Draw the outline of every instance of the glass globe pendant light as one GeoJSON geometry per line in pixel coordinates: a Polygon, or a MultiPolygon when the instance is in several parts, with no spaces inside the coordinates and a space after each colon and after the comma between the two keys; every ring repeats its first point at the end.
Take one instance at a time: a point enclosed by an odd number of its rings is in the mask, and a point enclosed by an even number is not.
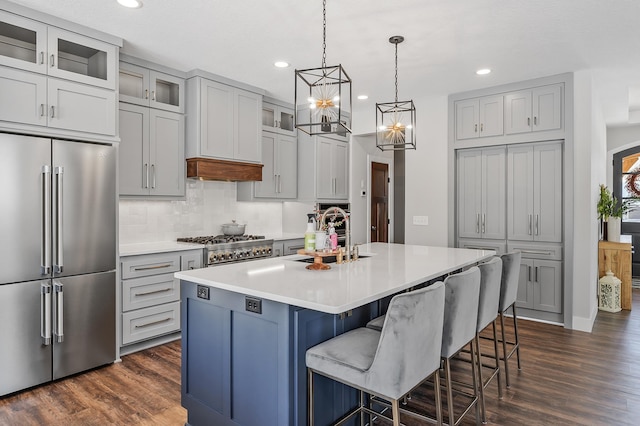
{"type": "Polygon", "coordinates": [[[323,0],[323,51],[321,68],[308,69],[295,71],[295,127],[300,130],[310,135],[327,134],[338,134],[343,136],[351,132],[351,107],[352,103],[351,88],[351,80],[341,65],[331,66],[326,66],[326,0],[323,0]]]}
{"type": "Polygon", "coordinates": [[[415,106],[412,100],[406,101],[398,101],[398,44],[404,41],[404,36],[394,36],[389,39],[389,42],[395,45],[395,102],[383,103],[376,103],[376,145],[381,151],[416,149],[415,133],[416,113],[415,106]]]}

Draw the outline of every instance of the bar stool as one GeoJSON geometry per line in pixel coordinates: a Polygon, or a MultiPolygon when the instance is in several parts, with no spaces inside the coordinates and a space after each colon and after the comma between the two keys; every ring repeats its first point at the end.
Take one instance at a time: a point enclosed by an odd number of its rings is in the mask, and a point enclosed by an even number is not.
{"type": "Polygon", "coordinates": [[[503,350],[503,358],[505,373],[506,385],[508,389],[510,385],[508,361],[516,352],[518,369],[521,370],[521,366],[519,349],[520,347],[518,334],[516,308],[515,305],[517,295],[521,258],[521,252],[512,252],[501,256],[503,263],[500,296],[499,311],[501,330],[501,338],[503,350]],[[504,313],[510,308],[512,308],[513,316],[514,341],[507,341],[506,337],[504,321],[504,313]],[[511,346],[510,351],[507,351],[507,345],[511,346]]]}
{"type": "Polygon", "coordinates": [[[497,375],[498,395],[502,400],[502,388],[500,377],[498,342],[496,330],[496,322],[500,297],[501,281],[503,264],[500,257],[494,257],[490,261],[478,265],[481,276],[476,335],[477,359],[479,382],[479,393],[482,417],[482,422],[486,424],[486,410],[485,405],[484,390],[497,375]],[[490,325],[493,325],[493,335],[494,353],[495,365],[489,367],[493,369],[487,380],[483,380],[483,370],[482,356],[480,344],[480,333],[490,325]]]}
{"type": "Polygon", "coordinates": [[[364,327],[352,330],[308,349],[306,353],[306,362],[308,374],[309,424],[314,426],[313,375],[318,374],[360,390],[360,405],[341,419],[344,421],[358,413],[373,415],[381,415],[364,404],[364,392],[391,402],[394,426],[400,425],[398,400],[433,374],[434,378],[435,399],[437,423],[442,425],[442,418],[438,372],[440,365],[440,358],[444,316],[445,289],[443,283],[439,282],[429,287],[394,296],[390,303],[382,331],[378,331],[364,327]]]}
{"type": "Polygon", "coordinates": [[[480,418],[478,399],[478,391],[476,365],[474,358],[476,351],[475,344],[481,276],[479,268],[474,266],[465,271],[448,276],[444,281],[445,289],[445,313],[441,357],[443,364],[449,421],[448,425],[457,425],[470,410],[474,406],[476,413],[476,423],[480,418]],[[467,345],[471,345],[473,392],[470,402],[460,416],[456,422],[453,404],[453,393],[450,364],[450,360],[467,345]]]}

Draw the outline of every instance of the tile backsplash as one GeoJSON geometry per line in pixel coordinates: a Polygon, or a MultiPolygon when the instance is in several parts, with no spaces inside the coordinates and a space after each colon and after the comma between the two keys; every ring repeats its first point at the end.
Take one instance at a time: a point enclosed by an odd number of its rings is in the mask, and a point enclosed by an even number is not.
{"type": "Polygon", "coordinates": [[[236,184],[228,182],[204,181],[188,180],[186,186],[186,200],[178,201],[133,200],[121,199],[119,203],[119,244],[167,241],[174,241],[179,237],[187,237],[209,235],[217,235],[221,233],[220,226],[233,220],[247,225],[245,233],[259,235],[280,235],[283,231],[283,202],[237,202],[236,197],[236,184]]]}

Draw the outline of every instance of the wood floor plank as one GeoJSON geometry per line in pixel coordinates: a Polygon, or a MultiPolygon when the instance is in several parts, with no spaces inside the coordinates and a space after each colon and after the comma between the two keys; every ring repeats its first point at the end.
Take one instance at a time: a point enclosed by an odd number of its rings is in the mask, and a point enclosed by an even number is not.
{"type": "MultiPolygon", "coordinates": [[[[497,388],[494,381],[486,390],[487,419],[490,424],[503,425],[638,425],[640,417],[640,290],[633,289],[635,310],[616,313],[599,312],[592,333],[585,333],[547,324],[521,320],[519,326],[523,371],[518,371],[514,357],[510,363],[511,389],[503,389],[504,400],[497,399],[497,388]]],[[[186,422],[186,412],[180,405],[180,342],[176,341],[123,357],[121,362],[5,397],[0,399],[0,425],[39,426],[43,425],[64,426],[108,425],[181,426],[186,422]]],[[[424,401],[432,400],[432,388],[425,384],[416,390],[409,404],[419,410],[432,414],[433,407],[424,401]]],[[[459,362],[454,364],[454,375],[464,376],[469,363],[459,362]]],[[[482,341],[483,353],[492,353],[491,342],[482,341]]],[[[409,426],[423,424],[408,417],[402,420],[409,426]]],[[[471,415],[463,420],[462,425],[476,424],[471,415]]],[[[507,320],[507,332],[511,326],[507,320]]]]}

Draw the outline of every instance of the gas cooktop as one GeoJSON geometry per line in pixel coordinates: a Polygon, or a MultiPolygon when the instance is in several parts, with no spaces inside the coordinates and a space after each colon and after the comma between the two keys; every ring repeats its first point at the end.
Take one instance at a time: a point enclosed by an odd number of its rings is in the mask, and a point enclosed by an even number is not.
{"type": "Polygon", "coordinates": [[[245,241],[260,240],[264,240],[266,236],[250,235],[218,235],[216,236],[211,236],[189,237],[178,238],[177,241],[181,242],[185,242],[203,244],[223,244],[227,243],[245,241]]]}

